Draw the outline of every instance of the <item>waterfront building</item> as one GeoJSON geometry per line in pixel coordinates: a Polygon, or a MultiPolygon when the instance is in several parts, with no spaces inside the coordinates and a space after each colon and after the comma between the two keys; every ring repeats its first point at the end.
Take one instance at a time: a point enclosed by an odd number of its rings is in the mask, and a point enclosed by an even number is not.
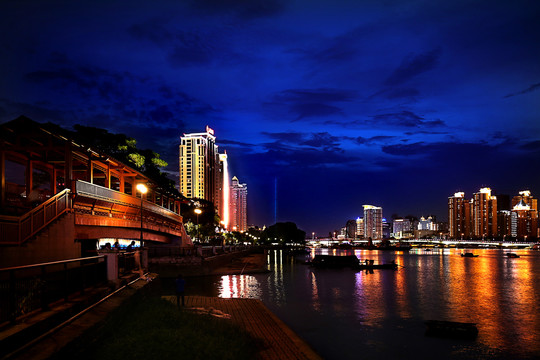
{"type": "Polygon", "coordinates": [[[219,186],[218,178],[220,163],[219,158],[218,147],[215,142],[214,130],[207,126],[205,133],[198,133],[184,134],[181,138],[179,153],[179,169],[180,191],[185,197],[203,199],[211,202],[219,208],[219,198],[215,187],[219,186]]]}
{"type": "Polygon", "coordinates": [[[457,239],[465,237],[466,238],[471,237],[471,213],[470,202],[465,197],[465,192],[456,192],[453,196],[448,198],[448,220],[449,234],[450,238],[457,239]]]}
{"type": "Polygon", "coordinates": [[[424,230],[437,231],[437,225],[434,221],[432,216],[428,216],[428,218],[427,219],[422,216],[420,219],[418,226],[418,230],[424,230]]]}
{"type": "Polygon", "coordinates": [[[365,237],[364,234],[364,222],[363,218],[358,217],[356,220],[356,234],[357,238],[361,238],[360,239],[365,237]]]}
{"type": "Polygon", "coordinates": [[[382,230],[383,238],[386,239],[390,238],[392,228],[392,224],[385,219],[387,218],[383,218],[382,221],[382,230]]]}
{"type": "Polygon", "coordinates": [[[230,217],[230,185],[228,169],[228,157],[226,153],[222,153],[224,154],[219,154],[219,174],[216,183],[217,183],[216,194],[217,199],[216,204],[217,210],[220,218],[221,226],[225,229],[229,229],[230,217]]]}
{"type": "Polygon", "coordinates": [[[348,238],[352,239],[356,239],[356,221],[354,220],[348,220],[346,224],[346,232],[345,236],[348,238]]]}
{"type": "Polygon", "coordinates": [[[364,236],[373,240],[379,240],[383,238],[383,224],[382,207],[379,207],[371,205],[363,205],[364,213],[364,236]]]}
{"type": "Polygon", "coordinates": [[[512,209],[518,204],[522,201],[531,208],[529,209],[531,210],[538,211],[537,200],[537,199],[531,196],[531,192],[529,190],[519,191],[519,195],[513,197],[511,203],[512,209]]]}
{"type": "Polygon", "coordinates": [[[230,189],[230,226],[233,231],[238,231],[243,232],[247,231],[247,184],[241,184],[236,176],[232,178],[230,189]]]}
{"type": "Polygon", "coordinates": [[[519,203],[518,203],[513,207],[512,212],[515,213],[515,218],[516,222],[515,227],[515,233],[517,238],[525,240],[530,239],[534,239],[538,238],[538,211],[532,209],[530,205],[526,203],[524,199],[521,199],[519,203]]]}
{"type": "Polygon", "coordinates": [[[517,213],[513,211],[507,210],[498,210],[497,230],[498,236],[504,239],[507,237],[513,237],[513,238],[517,237],[517,213]]]}
{"type": "Polygon", "coordinates": [[[483,187],[478,192],[473,194],[473,198],[471,202],[473,223],[473,235],[478,238],[484,238],[497,235],[497,198],[492,193],[491,189],[487,187],[483,187]]]}
{"type": "Polygon", "coordinates": [[[392,227],[393,229],[392,236],[397,239],[408,238],[412,236],[412,228],[411,223],[409,219],[396,219],[394,220],[393,221],[392,227]]]}

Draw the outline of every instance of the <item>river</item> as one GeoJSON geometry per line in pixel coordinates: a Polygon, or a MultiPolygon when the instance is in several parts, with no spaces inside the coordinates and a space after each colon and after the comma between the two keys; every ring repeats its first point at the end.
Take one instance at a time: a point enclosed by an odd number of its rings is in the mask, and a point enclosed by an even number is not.
{"type": "Polygon", "coordinates": [[[270,274],[234,275],[200,278],[190,285],[189,295],[258,298],[325,359],[368,359],[372,358],[399,359],[540,359],[540,251],[513,250],[520,258],[508,258],[504,255],[509,250],[475,249],[476,258],[462,258],[460,249],[414,249],[408,252],[318,249],[300,258],[285,256],[279,249],[268,254],[270,274]],[[388,263],[394,259],[399,266],[398,270],[357,271],[350,269],[315,269],[299,262],[316,254],[354,254],[362,260],[371,259],[378,263],[388,263]],[[472,341],[425,336],[425,320],[443,320],[476,323],[479,331],[477,339],[472,341]]]}

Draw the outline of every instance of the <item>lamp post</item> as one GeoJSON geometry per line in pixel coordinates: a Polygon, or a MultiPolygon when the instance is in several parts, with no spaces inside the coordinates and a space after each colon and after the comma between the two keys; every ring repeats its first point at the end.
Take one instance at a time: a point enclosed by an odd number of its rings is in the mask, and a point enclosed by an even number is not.
{"type": "Polygon", "coordinates": [[[197,227],[197,240],[199,240],[200,242],[199,235],[199,216],[202,212],[203,211],[199,208],[197,208],[193,211],[196,213],[197,227]]]}
{"type": "Polygon", "coordinates": [[[147,193],[148,189],[143,183],[139,183],[136,187],[136,188],[141,194],[141,216],[140,241],[140,245],[142,248],[143,244],[143,195],[147,193]]]}

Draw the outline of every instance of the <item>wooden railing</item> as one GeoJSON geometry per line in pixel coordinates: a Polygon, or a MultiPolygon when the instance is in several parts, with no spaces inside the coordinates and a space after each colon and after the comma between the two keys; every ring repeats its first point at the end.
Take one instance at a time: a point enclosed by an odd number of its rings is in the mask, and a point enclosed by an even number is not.
{"type": "Polygon", "coordinates": [[[20,217],[0,215],[0,244],[5,245],[19,245],[26,241],[61,215],[69,210],[70,206],[69,189],[65,189],[48,200],[20,217]]]}

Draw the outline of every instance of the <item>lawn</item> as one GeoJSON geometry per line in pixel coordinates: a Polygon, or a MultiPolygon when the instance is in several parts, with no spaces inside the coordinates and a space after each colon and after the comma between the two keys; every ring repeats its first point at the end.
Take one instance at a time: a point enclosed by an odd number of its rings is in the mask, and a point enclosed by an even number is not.
{"type": "Polygon", "coordinates": [[[252,359],[256,357],[259,343],[246,332],[234,325],[229,320],[215,318],[208,315],[195,314],[183,309],[179,309],[172,303],[148,292],[143,292],[132,297],[111,313],[106,322],[89,329],[84,335],[56,354],[56,359],[71,358],[78,360],[95,359],[153,359],[157,360],[176,359],[252,359]]]}

